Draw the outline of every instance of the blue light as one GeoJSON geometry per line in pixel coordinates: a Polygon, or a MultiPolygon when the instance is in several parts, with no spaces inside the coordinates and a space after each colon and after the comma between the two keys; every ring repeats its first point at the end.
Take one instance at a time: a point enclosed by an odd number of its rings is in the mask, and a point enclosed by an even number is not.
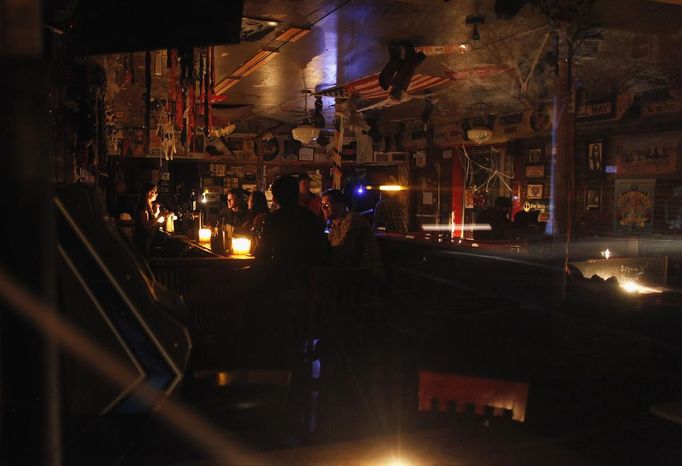
{"type": "Polygon", "coordinates": [[[359,194],[363,194],[364,192],[364,188],[361,186],[359,186],[356,190],[357,193],[359,194]]]}

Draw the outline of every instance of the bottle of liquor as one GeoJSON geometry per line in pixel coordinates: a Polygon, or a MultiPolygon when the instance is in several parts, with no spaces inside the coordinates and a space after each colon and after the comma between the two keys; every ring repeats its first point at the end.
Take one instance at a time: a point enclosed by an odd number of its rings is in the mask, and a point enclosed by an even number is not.
{"type": "Polygon", "coordinates": [[[197,209],[197,202],[195,190],[192,190],[190,195],[191,207],[192,212],[196,211],[197,209]]]}
{"type": "Polygon", "coordinates": [[[216,253],[221,254],[225,253],[225,248],[226,248],[224,231],[221,219],[218,219],[214,228],[214,237],[215,249],[212,248],[216,253]]]}

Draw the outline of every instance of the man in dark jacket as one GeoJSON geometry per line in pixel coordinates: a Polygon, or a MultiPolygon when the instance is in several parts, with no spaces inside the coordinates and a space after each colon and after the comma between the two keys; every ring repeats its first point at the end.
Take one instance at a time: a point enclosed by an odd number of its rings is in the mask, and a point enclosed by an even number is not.
{"type": "Polygon", "coordinates": [[[513,226],[508,217],[512,207],[512,203],[510,199],[506,197],[497,197],[494,202],[493,206],[488,208],[479,214],[476,220],[477,228],[474,232],[474,238],[478,240],[500,240],[505,239],[506,232],[513,226]],[[487,229],[489,225],[490,229],[487,229]]]}
{"type": "Polygon", "coordinates": [[[277,289],[286,290],[305,287],[308,267],[326,264],[330,249],[318,217],[309,210],[299,204],[299,184],[297,178],[286,175],[277,179],[272,186],[273,196],[280,208],[268,215],[264,223],[262,239],[255,253],[257,261],[267,267],[270,279],[277,289]]]}

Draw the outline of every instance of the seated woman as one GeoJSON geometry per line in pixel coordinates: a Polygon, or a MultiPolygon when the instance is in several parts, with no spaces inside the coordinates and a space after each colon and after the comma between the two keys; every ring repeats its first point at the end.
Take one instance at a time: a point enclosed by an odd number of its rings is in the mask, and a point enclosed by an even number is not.
{"type": "Polygon", "coordinates": [[[156,200],[158,195],[158,191],[156,185],[152,183],[144,183],[139,202],[135,212],[134,221],[134,225],[133,242],[141,253],[145,258],[149,257],[150,250],[156,234],[159,229],[160,209],[160,205],[156,200]]]}
{"type": "Polygon", "coordinates": [[[258,237],[262,231],[263,225],[269,211],[265,194],[260,191],[253,191],[250,195],[247,202],[248,210],[243,222],[238,229],[239,234],[240,233],[253,235],[254,239],[258,237]]]}

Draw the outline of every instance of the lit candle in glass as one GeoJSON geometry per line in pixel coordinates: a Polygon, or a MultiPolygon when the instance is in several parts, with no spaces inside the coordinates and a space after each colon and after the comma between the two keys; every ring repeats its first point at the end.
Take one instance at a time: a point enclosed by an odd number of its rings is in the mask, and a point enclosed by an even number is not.
{"type": "Polygon", "coordinates": [[[210,243],[212,234],[212,230],[208,228],[203,228],[199,229],[199,242],[202,243],[210,243]]]}
{"type": "Polygon", "coordinates": [[[238,255],[245,255],[249,254],[251,247],[251,240],[247,238],[241,237],[233,237],[232,240],[232,253],[238,255]]]}

